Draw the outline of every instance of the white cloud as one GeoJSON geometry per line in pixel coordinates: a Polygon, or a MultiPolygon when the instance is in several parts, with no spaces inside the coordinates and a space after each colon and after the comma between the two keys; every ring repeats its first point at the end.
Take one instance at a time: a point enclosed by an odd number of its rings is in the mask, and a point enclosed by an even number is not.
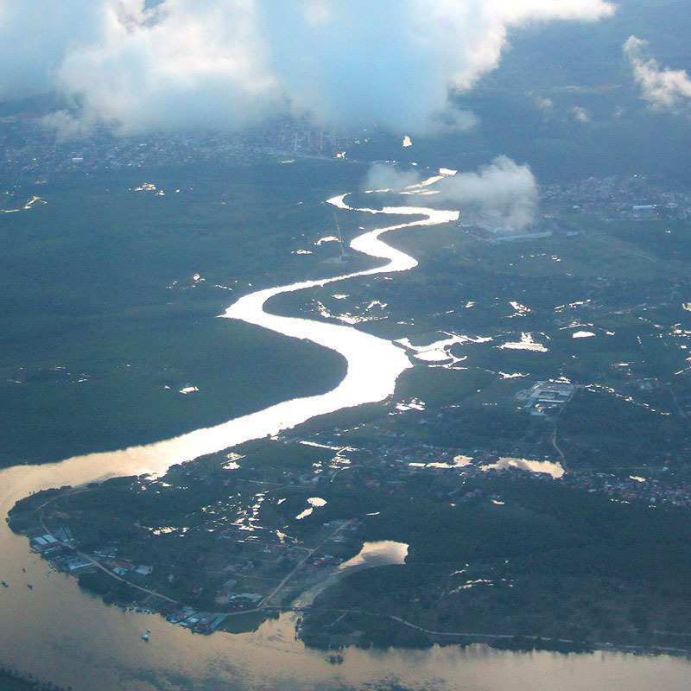
{"type": "Polygon", "coordinates": [[[580,123],[585,124],[591,122],[591,116],[589,111],[585,108],[581,106],[576,106],[571,109],[571,114],[574,120],[580,123]]]}
{"type": "Polygon", "coordinates": [[[642,98],[649,102],[653,108],[660,110],[677,110],[683,107],[688,107],[691,103],[691,80],[685,70],[675,70],[661,67],[657,60],[649,56],[647,49],[649,43],[631,35],[624,45],[624,52],[630,63],[634,74],[634,78],[641,90],[642,98]]]}
{"type": "Polygon", "coordinates": [[[0,101],[24,97],[47,91],[54,87],[56,73],[68,51],[97,36],[97,25],[102,3],[97,0],[66,0],[62,2],[43,2],[35,0],[0,0],[0,101]]]}
{"type": "Polygon", "coordinates": [[[548,97],[543,97],[537,96],[534,100],[535,105],[538,109],[546,112],[554,109],[554,103],[552,99],[548,97]]]}
{"type": "Polygon", "coordinates": [[[182,128],[190,124],[205,127],[242,126],[282,107],[282,93],[270,67],[265,43],[258,31],[255,3],[244,0],[194,0],[168,0],[153,10],[146,10],[142,2],[104,3],[101,39],[97,42],[68,52],[57,73],[57,83],[62,91],[77,98],[81,104],[80,118],[87,122],[104,121],[123,131],[168,128],[182,128]]]}
{"type": "MultiPolygon", "coordinates": [[[[434,196],[425,199],[425,204],[451,205],[461,209],[463,222],[492,230],[522,231],[535,222],[539,200],[539,190],[537,182],[529,166],[519,164],[505,156],[500,156],[474,172],[459,172],[438,181],[428,190],[438,192],[434,196]]],[[[421,176],[418,171],[400,169],[392,165],[376,163],[370,167],[365,183],[365,189],[395,191],[411,188],[420,182],[421,176]]]]}
{"type": "Polygon", "coordinates": [[[370,166],[363,187],[364,190],[374,191],[378,190],[399,191],[407,187],[412,186],[420,182],[420,175],[417,171],[413,170],[404,171],[390,164],[380,163],[375,163],[370,166]]]}
{"type": "Polygon", "coordinates": [[[440,195],[434,198],[442,202],[458,204],[461,209],[463,221],[493,230],[521,231],[534,223],[538,207],[539,190],[537,182],[529,166],[519,164],[505,156],[499,156],[490,164],[482,167],[476,172],[459,173],[454,176],[445,178],[435,187],[440,191],[440,195]]]}
{"type": "Polygon", "coordinates": [[[510,30],[533,22],[559,20],[597,20],[613,13],[612,5],[604,0],[323,0],[166,0],[156,3],[139,0],[0,0],[0,99],[54,88],[72,100],[77,123],[64,113],[51,120],[75,132],[101,121],[123,132],[161,128],[208,127],[240,127],[274,113],[308,113],[316,120],[331,125],[379,124],[393,130],[415,134],[422,131],[469,128],[475,123],[472,115],[452,110],[449,93],[470,89],[485,74],[498,66],[510,30]]]}

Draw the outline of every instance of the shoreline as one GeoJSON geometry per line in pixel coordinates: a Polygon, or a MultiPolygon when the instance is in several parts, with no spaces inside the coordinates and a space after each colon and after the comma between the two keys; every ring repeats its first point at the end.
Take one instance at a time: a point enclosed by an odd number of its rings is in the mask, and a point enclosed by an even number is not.
{"type": "MultiPolygon", "coordinates": [[[[386,259],[385,263],[369,269],[257,291],[239,298],[219,317],[244,321],[293,338],[307,340],[338,353],[347,360],[346,375],[336,387],[323,394],[291,399],[212,427],[199,429],[171,439],[109,452],[91,453],[41,465],[15,465],[0,470],[1,487],[0,509],[5,515],[4,525],[0,526],[0,544],[8,558],[15,552],[14,567],[18,565],[20,555],[40,568],[41,579],[53,573],[45,570],[45,562],[29,551],[25,537],[13,533],[8,526],[9,511],[22,499],[42,491],[102,482],[111,478],[163,473],[172,466],[295,427],[311,419],[344,409],[385,400],[393,393],[398,376],[413,365],[404,351],[390,341],[373,336],[350,326],[294,317],[279,316],[264,310],[268,300],[276,295],[323,286],[354,278],[410,270],[418,264],[414,258],[386,244],[380,237],[388,232],[423,226],[434,226],[457,220],[458,212],[416,207],[386,207],[381,210],[355,208],[346,205],[344,193],[327,201],[337,209],[380,215],[404,216],[404,222],[368,231],[354,238],[350,244],[353,250],[375,259],[386,259]]],[[[13,590],[10,608],[22,611],[25,594],[13,590]]],[[[70,577],[78,598],[88,598],[70,577]]],[[[15,664],[14,656],[5,654],[7,664],[15,664]]],[[[31,673],[38,675],[39,671],[30,666],[31,673]]],[[[12,639],[14,631],[6,631],[7,636],[12,639]]],[[[108,611],[99,601],[99,608],[108,611]]]]}

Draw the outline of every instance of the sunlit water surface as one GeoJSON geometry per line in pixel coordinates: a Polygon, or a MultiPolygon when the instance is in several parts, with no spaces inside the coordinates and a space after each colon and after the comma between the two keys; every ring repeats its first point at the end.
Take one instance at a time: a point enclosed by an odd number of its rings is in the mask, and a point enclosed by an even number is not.
{"type": "MultiPolygon", "coordinates": [[[[322,652],[307,649],[295,638],[295,614],[286,614],[265,623],[255,633],[200,636],[166,623],[162,617],[118,610],[81,591],[73,578],[50,571],[47,564],[29,551],[26,539],[13,534],[4,522],[0,527],[0,575],[11,587],[0,589],[0,661],[44,679],[82,691],[143,691],[178,689],[292,689],[379,688],[393,681],[411,688],[460,689],[471,691],[558,689],[565,691],[608,689],[680,691],[687,688],[691,665],[681,659],[608,654],[566,656],[547,653],[521,654],[494,651],[483,646],[381,651],[346,650],[342,665],[332,666],[322,652]],[[145,644],[139,636],[149,628],[151,641],[145,644]]],[[[458,212],[412,207],[391,207],[364,213],[412,216],[412,220],[364,233],[351,242],[352,249],[387,262],[370,270],[259,291],[238,299],[221,317],[241,320],[289,336],[306,339],[340,353],[347,361],[347,375],[337,387],[322,395],[293,399],[237,419],[160,442],[112,452],[90,454],[43,466],[16,466],[0,472],[0,509],[5,516],[16,501],[36,491],[66,485],[76,485],[112,477],[164,472],[172,465],[290,428],[316,416],[365,403],[381,401],[392,395],[398,376],[412,364],[402,349],[391,342],[360,332],[349,326],[271,314],[263,310],[270,297],[357,277],[414,269],[416,260],[381,241],[383,233],[416,226],[432,226],[457,220],[458,212]]],[[[371,564],[402,563],[408,547],[397,543],[368,544],[347,568],[364,568],[371,564]]],[[[328,200],[337,207],[348,210],[344,195],[328,200]]]]}

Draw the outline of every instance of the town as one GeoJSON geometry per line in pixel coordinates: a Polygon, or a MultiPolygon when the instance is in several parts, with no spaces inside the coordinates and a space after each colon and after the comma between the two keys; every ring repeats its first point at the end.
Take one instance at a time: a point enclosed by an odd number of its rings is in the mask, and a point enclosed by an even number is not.
{"type": "MultiPolygon", "coordinates": [[[[579,492],[603,496],[622,504],[637,503],[652,511],[665,506],[691,509],[691,482],[683,470],[667,467],[603,471],[564,467],[559,459],[544,457],[523,458],[498,455],[485,449],[445,448],[426,442],[411,445],[409,440],[379,425],[376,430],[376,443],[352,445],[353,432],[347,427],[314,433],[308,439],[293,433],[194,463],[175,467],[163,478],[141,477],[130,483],[54,491],[26,499],[11,513],[12,528],[28,535],[32,550],[50,562],[53,568],[79,578],[80,584],[101,594],[109,603],[164,615],[171,623],[205,635],[225,627],[234,619],[258,621],[277,612],[306,605],[305,594],[341,577],[343,564],[362,550],[364,525],[379,513],[366,497],[384,496],[392,504],[423,491],[431,500],[439,503],[505,506],[505,496],[489,481],[494,477],[510,482],[556,483],[579,492]],[[146,523],[112,525],[112,513],[102,509],[96,520],[82,500],[94,493],[102,495],[104,505],[134,500],[154,503],[142,513],[169,517],[167,526],[146,523]],[[202,508],[192,514],[177,507],[191,488],[202,508]],[[363,502],[346,510],[339,497],[357,495],[360,487],[363,502]]],[[[548,425],[575,394],[575,386],[559,382],[538,382],[517,396],[522,405],[548,425]]],[[[424,415],[424,411],[410,409],[403,414],[411,419],[424,415]]]]}

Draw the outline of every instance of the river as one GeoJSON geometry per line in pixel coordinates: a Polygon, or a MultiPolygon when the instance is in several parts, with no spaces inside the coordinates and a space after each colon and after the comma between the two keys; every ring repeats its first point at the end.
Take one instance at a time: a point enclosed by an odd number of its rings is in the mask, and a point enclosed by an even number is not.
{"type": "MultiPolygon", "coordinates": [[[[261,625],[257,632],[242,634],[217,633],[207,638],[171,625],[157,615],[147,615],[111,608],[79,589],[74,578],[50,571],[47,563],[29,551],[26,539],[11,532],[4,521],[0,527],[0,577],[11,585],[0,590],[0,662],[77,691],[145,691],[183,689],[228,689],[377,688],[392,680],[406,686],[492,691],[509,688],[516,691],[559,687],[564,691],[600,688],[640,691],[659,687],[669,691],[686,689],[691,664],[671,657],[640,657],[616,654],[566,656],[547,653],[519,654],[495,651],[483,646],[434,648],[424,651],[345,651],[343,664],[332,666],[321,652],[306,649],[295,637],[295,615],[289,613],[261,625]],[[143,644],[139,635],[150,628],[152,641],[143,644]]],[[[382,234],[413,227],[430,226],[456,221],[459,212],[413,207],[386,207],[382,210],[350,208],[342,195],[328,201],[339,209],[413,217],[409,220],[363,233],[350,243],[353,250],[387,262],[368,270],[257,291],[238,300],[220,317],[241,320],[291,337],[306,339],[340,353],[347,361],[347,374],[338,386],[324,394],[285,401],[269,408],[165,441],[116,451],[90,454],[40,466],[16,466],[0,471],[0,510],[5,515],[19,499],[42,489],[98,481],[111,477],[164,472],[171,465],[289,429],[312,418],[349,407],[384,400],[393,393],[398,376],[411,365],[403,350],[389,341],[358,331],[354,327],[272,314],[264,309],[267,301],[276,295],[303,290],[357,277],[410,270],[417,266],[415,259],[381,241],[382,234]]]]}

